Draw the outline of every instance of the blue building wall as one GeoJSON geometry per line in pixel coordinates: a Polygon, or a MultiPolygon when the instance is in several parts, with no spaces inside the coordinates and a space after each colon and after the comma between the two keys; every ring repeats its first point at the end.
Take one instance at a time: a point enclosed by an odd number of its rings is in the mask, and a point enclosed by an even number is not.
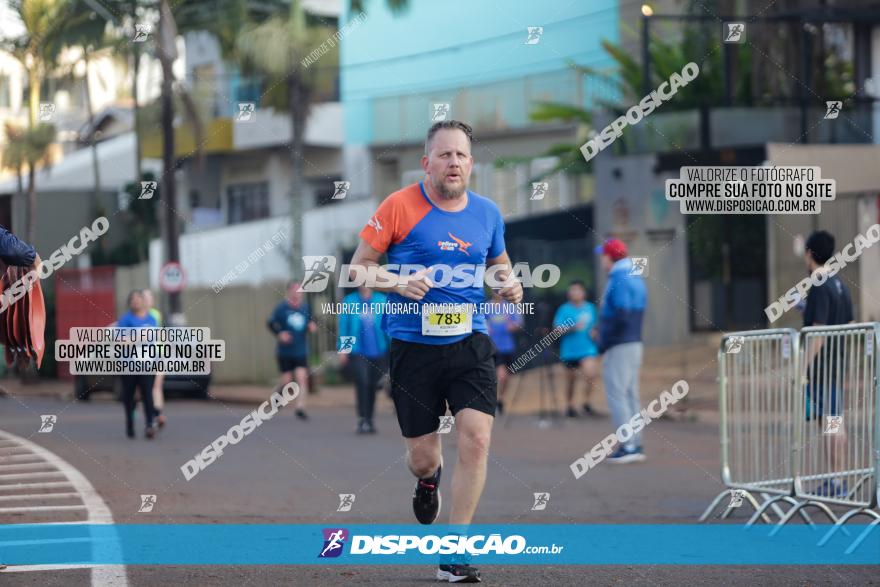
{"type": "MultiPolygon", "coordinates": [[[[344,106],[347,143],[360,145],[389,143],[422,135],[430,122],[429,114],[431,102],[453,102],[453,117],[461,116],[486,128],[502,129],[528,126],[528,115],[535,101],[544,99],[588,105],[594,88],[566,66],[569,61],[600,69],[610,69],[613,63],[600,46],[603,39],[618,43],[619,15],[618,0],[555,0],[533,1],[445,0],[411,0],[407,11],[394,16],[382,0],[366,0],[366,20],[342,39],[340,53],[341,75],[341,99],[344,106]],[[528,26],[544,28],[538,44],[526,44],[528,26]]],[[[348,22],[350,14],[345,13],[340,23],[348,22]]],[[[348,11],[348,2],[343,1],[343,10],[348,11]]]]}

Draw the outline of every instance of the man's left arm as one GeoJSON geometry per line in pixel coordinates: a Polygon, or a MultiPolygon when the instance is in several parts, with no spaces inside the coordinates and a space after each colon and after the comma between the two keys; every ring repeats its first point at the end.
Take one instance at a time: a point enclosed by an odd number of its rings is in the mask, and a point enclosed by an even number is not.
{"type": "Polygon", "coordinates": [[[500,296],[506,301],[514,303],[518,303],[522,300],[523,294],[522,283],[512,275],[512,266],[508,255],[505,249],[500,255],[486,260],[487,270],[497,266],[500,266],[495,273],[497,279],[501,284],[500,288],[497,288],[500,296]]]}

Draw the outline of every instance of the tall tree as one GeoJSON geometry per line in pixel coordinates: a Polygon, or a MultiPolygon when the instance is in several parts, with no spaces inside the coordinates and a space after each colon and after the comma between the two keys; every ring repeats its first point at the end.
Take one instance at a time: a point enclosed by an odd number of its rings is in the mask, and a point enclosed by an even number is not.
{"type": "Polygon", "coordinates": [[[26,238],[30,241],[34,239],[36,223],[35,213],[36,209],[36,165],[46,160],[51,139],[44,149],[39,149],[43,140],[50,136],[54,139],[54,126],[40,124],[40,98],[42,81],[55,64],[62,45],[61,33],[72,6],[68,0],[10,0],[10,7],[18,15],[24,30],[20,36],[0,40],[0,46],[15,57],[25,69],[28,81],[28,120],[29,130],[26,151],[27,155],[23,161],[27,168],[28,180],[26,208],[26,238]]]}
{"type": "MultiPolygon", "coordinates": [[[[320,68],[306,59],[317,49],[321,48],[319,59],[338,67],[338,44],[341,40],[335,33],[334,28],[325,24],[319,24],[316,19],[307,20],[301,0],[291,0],[287,14],[274,16],[262,23],[254,23],[243,27],[237,37],[236,46],[238,55],[245,68],[253,69],[268,77],[273,86],[279,81],[286,92],[286,100],[275,105],[288,112],[291,120],[291,139],[290,156],[291,172],[290,211],[292,234],[292,248],[289,260],[291,276],[301,277],[302,233],[301,225],[305,206],[304,150],[307,119],[316,90],[321,82],[320,68]]],[[[386,0],[386,5],[392,13],[398,13],[408,8],[408,0],[386,0]]],[[[360,15],[365,7],[361,0],[350,0],[349,13],[360,15]]]]}
{"type": "Polygon", "coordinates": [[[62,28],[59,34],[61,44],[68,47],[79,49],[80,53],[79,59],[73,64],[74,68],[78,63],[82,63],[84,67],[83,86],[84,100],[86,105],[90,134],[88,138],[91,148],[94,185],[93,190],[93,205],[96,209],[99,205],[99,199],[101,186],[100,175],[100,168],[97,145],[97,130],[95,125],[93,99],[91,91],[90,78],[91,65],[101,52],[106,52],[110,41],[105,34],[108,22],[104,15],[106,11],[98,12],[90,9],[90,4],[83,0],[68,0],[74,4],[73,15],[62,28]]]}
{"type": "Polygon", "coordinates": [[[301,63],[311,52],[334,32],[330,27],[307,27],[301,2],[293,0],[287,17],[276,16],[261,24],[254,24],[244,27],[238,37],[237,48],[243,63],[269,76],[270,80],[280,80],[287,91],[286,109],[290,115],[291,129],[291,146],[290,153],[291,175],[290,210],[293,247],[290,258],[291,272],[295,276],[300,272],[301,244],[301,222],[304,209],[304,147],[305,127],[314,88],[316,68],[308,68],[301,63]]]}

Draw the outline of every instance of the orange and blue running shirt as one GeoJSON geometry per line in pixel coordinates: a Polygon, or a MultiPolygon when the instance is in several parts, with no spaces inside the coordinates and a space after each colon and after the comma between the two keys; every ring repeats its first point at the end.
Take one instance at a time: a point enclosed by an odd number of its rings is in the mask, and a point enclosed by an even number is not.
{"type": "MultiPolygon", "coordinates": [[[[373,248],[387,254],[389,264],[396,265],[446,266],[458,271],[451,281],[449,277],[436,269],[427,275],[435,284],[440,280],[451,283],[443,287],[435,285],[419,303],[443,304],[458,303],[480,304],[485,301],[482,278],[475,279],[469,287],[453,287],[464,274],[481,276],[487,259],[498,257],[505,251],[503,218],[496,204],[489,199],[470,191],[467,192],[468,202],[464,209],[456,212],[445,211],[435,206],[427,196],[423,183],[418,182],[393,193],[385,199],[360,233],[360,237],[373,248]]],[[[467,334],[448,336],[426,336],[422,334],[420,315],[415,313],[385,312],[383,316],[382,327],[390,337],[410,342],[439,345],[454,343],[466,338],[467,334]]],[[[473,316],[473,331],[487,333],[485,315],[476,312],[473,316]]],[[[414,302],[396,293],[390,293],[387,300],[389,304],[414,302]]]]}

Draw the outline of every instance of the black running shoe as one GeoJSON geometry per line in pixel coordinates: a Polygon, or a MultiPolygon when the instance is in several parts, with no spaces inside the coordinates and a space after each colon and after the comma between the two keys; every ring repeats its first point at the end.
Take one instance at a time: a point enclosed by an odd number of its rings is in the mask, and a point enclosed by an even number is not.
{"type": "Polygon", "coordinates": [[[439,514],[441,506],[441,498],[439,488],[442,466],[440,466],[433,477],[425,479],[419,479],[416,486],[413,497],[413,510],[416,518],[422,524],[430,524],[434,522],[439,514]]]}
{"type": "Polygon", "coordinates": [[[437,580],[446,581],[453,583],[477,583],[481,582],[480,573],[478,569],[467,564],[449,564],[451,565],[440,564],[436,576],[437,580]]]}

